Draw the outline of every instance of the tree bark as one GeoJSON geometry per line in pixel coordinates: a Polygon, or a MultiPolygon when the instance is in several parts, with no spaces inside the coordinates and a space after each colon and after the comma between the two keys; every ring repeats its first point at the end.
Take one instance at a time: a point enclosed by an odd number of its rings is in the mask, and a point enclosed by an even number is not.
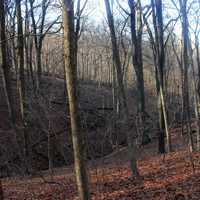
{"type": "MultiPolygon", "coordinates": [[[[41,47],[37,47],[36,50],[36,58],[37,66],[37,70],[38,84],[42,83],[41,82],[42,71],[42,67],[41,58],[42,60],[41,55],[41,47]]],[[[38,86],[39,88],[39,85],[38,86]]]]}
{"type": "Polygon", "coordinates": [[[23,29],[23,24],[21,12],[21,0],[16,0],[16,8],[17,24],[17,30],[18,44],[17,42],[18,48],[18,66],[20,71],[19,72],[19,78],[21,83],[22,99],[23,97],[22,101],[24,100],[25,96],[25,82],[24,65],[24,46],[23,29]]]}
{"type": "Polygon", "coordinates": [[[131,133],[128,127],[129,127],[129,121],[130,121],[129,117],[129,113],[126,96],[124,87],[123,82],[123,77],[121,63],[119,53],[119,49],[117,44],[116,33],[115,35],[114,21],[113,16],[111,12],[110,4],[109,0],[104,0],[106,8],[108,24],[109,24],[110,33],[112,45],[113,61],[114,65],[116,69],[117,80],[118,84],[118,88],[120,100],[120,104],[122,105],[124,117],[126,122],[126,126],[127,126],[125,131],[126,133],[127,145],[128,143],[129,157],[131,166],[132,174],[136,176],[140,175],[139,174],[137,166],[137,161],[135,155],[135,143],[134,145],[135,136],[131,135],[131,133]]]}
{"type": "Polygon", "coordinates": [[[165,133],[167,137],[167,152],[171,151],[171,138],[168,129],[168,125],[167,118],[165,101],[164,80],[164,74],[165,60],[164,41],[163,36],[164,38],[163,23],[162,4],[162,0],[151,0],[152,11],[153,21],[155,36],[155,45],[156,55],[155,60],[156,70],[155,68],[156,74],[156,83],[158,100],[159,120],[159,144],[158,148],[160,153],[164,153],[166,152],[165,145],[165,133]]]}
{"type": "MultiPolygon", "coordinates": [[[[198,70],[198,75],[197,86],[195,88],[195,99],[196,107],[195,105],[196,109],[195,110],[197,122],[197,149],[199,152],[200,148],[200,64],[199,49],[199,45],[198,36],[195,36],[195,44],[196,54],[196,58],[198,70]]],[[[194,76],[194,80],[195,82],[195,78],[194,76]]]]}
{"type": "Polygon", "coordinates": [[[146,115],[145,106],[145,96],[144,83],[143,62],[142,41],[143,26],[142,21],[142,11],[141,4],[140,0],[136,0],[138,1],[136,2],[133,0],[129,0],[130,13],[131,23],[131,28],[132,48],[132,63],[135,70],[137,81],[137,97],[138,112],[140,120],[140,127],[142,127],[142,143],[147,143],[145,142],[151,141],[150,140],[149,136],[145,130],[145,113],[146,115]],[[136,26],[137,23],[137,28],[136,26]]]}
{"type": "Polygon", "coordinates": [[[136,74],[137,80],[138,100],[138,110],[139,112],[144,114],[145,110],[145,98],[144,87],[143,68],[142,48],[142,26],[141,5],[140,0],[139,0],[136,2],[133,0],[129,0],[130,13],[131,21],[131,27],[132,47],[132,61],[136,74]],[[136,21],[138,25],[136,29],[136,21]],[[136,11],[137,9],[137,13],[136,15],[136,11]]]}
{"type": "Polygon", "coordinates": [[[7,60],[7,43],[6,36],[5,19],[5,15],[4,0],[0,2],[0,11],[1,9],[0,16],[0,27],[1,45],[2,65],[4,82],[5,86],[5,90],[7,101],[8,108],[10,116],[11,121],[15,124],[15,118],[14,103],[12,91],[11,82],[11,74],[10,67],[7,60]]]}
{"type": "MultiPolygon", "coordinates": [[[[28,136],[25,129],[25,85],[25,81],[24,62],[24,47],[23,28],[23,21],[21,11],[21,0],[16,0],[16,7],[17,25],[17,29],[18,53],[18,66],[20,70],[19,73],[19,79],[17,88],[19,91],[19,99],[20,109],[21,121],[21,125],[22,127],[20,132],[22,132],[23,136],[22,140],[23,144],[18,144],[21,146],[23,146],[23,150],[22,153],[24,161],[25,173],[28,173],[28,163],[29,165],[28,159],[29,155],[28,150],[28,136]]],[[[16,131],[19,132],[19,130],[16,131]]]]}
{"type": "MultiPolygon", "coordinates": [[[[12,95],[11,80],[10,69],[8,65],[7,58],[7,46],[6,37],[5,18],[5,9],[4,0],[2,0],[0,3],[0,33],[1,51],[2,62],[3,76],[5,87],[5,91],[7,99],[7,103],[10,116],[12,123],[15,123],[15,115],[14,111],[12,95]]],[[[1,179],[0,180],[0,200],[3,200],[3,191],[1,179]]]]}
{"type": "Polygon", "coordinates": [[[191,151],[195,150],[194,149],[194,144],[191,131],[191,124],[190,119],[191,121],[190,104],[189,93],[188,76],[189,60],[189,38],[188,31],[189,33],[188,27],[187,8],[187,0],[179,0],[181,16],[182,16],[181,20],[182,26],[182,43],[183,55],[182,53],[183,59],[183,95],[183,117],[182,115],[183,120],[186,120],[188,132],[189,142],[189,146],[191,151]]]}
{"type": "Polygon", "coordinates": [[[65,69],[67,85],[68,98],[69,102],[71,122],[71,130],[74,153],[75,169],[79,196],[80,200],[89,200],[90,198],[89,188],[88,183],[88,179],[85,158],[86,160],[86,152],[83,133],[81,133],[80,115],[78,107],[77,90],[77,70],[76,62],[77,64],[75,53],[75,46],[74,29],[74,17],[73,0],[63,0],[63,6],[64,28],[64,51],[65,69]]]}

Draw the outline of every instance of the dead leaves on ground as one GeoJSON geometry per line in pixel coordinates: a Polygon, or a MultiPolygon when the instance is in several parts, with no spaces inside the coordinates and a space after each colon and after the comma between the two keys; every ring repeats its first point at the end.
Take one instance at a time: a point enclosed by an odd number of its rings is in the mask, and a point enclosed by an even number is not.
{"type": "MultiPolygon", "coordinates": [[[[132,199],[141,200],[200,200],[200,166],[198,161],[200,160],[200,154],[198,153],[193,154],[193,158],[195,162],[195,174],[193,174],[189,157],[187,151],[180,151],[178,152],[167,155],[164,163],[162,156],[153,157],[145,161],[140,161],[139,166],[140,172],[143,177],[143,180],[135,180],[131,179],[131,173],[128,166],[128,163],[118,166],[114,165],[104,166],[100,168],[91,170],[91,186],[92,200],[134,200],[132,199]]],[[[25,199],[30,200],[62,200],[66,199],[69,200],[77,199],[76,187],[74,177],[68,176],[66,175],[54,176],[54,184],[48,182],[44,183],[42,179],[38,178],[19,181],[6,181],[3,183],[5,199],[16,200],[21,200],[25,199]]]]}

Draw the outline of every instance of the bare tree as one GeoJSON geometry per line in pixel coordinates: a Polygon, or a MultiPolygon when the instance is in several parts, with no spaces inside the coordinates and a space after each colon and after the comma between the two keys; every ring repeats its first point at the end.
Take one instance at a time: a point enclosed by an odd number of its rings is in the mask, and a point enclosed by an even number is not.
{"type": "MultiPolygon", "coordinates": [[[[123,111],[126,123],[128,123],[125,125],[129,126],[129,113],[126,96],[124,87],[123,82],[122,68],[119,53],[119,48],[117,42],[114,25],[114,21],[110,6],[110,4],[109,0],[104,0],[106,8],[108,24],[109,26],[111,39],[112,45],[113,61],[116,71],[119,95],[120,97],[120,102],[123,108],[123,111]]],[[[126,135],[129,152],[129,158],[130,158],[132,174],[138,176],[139,174],[137,167],[137,163],[135,155],[135,146],[133,137],[136,137],[132,135],[131,134],[130,130],[127,129],[126,132],[127,135],[126,135]]]]}
{"type": "Polygon", "coordinates": [[[135,1],[133,0],[129,0],[128,2],[130,9],[131,28],[132,46],[132,62],[135,70],[137,81],[137,90],[138,102],[137,100],[139,117],[141,120],[141,126],[143,126],[142,138],[142,142],[145,143],[150,140],[149,136],[145,130],[145,119],[146,115],[145,106],[145,96],[144,83],[143,62],[142,41],[143,28],[142,15],[142,10],[141,1],[139,0],[135,1]]]}
{"type": "MultiPolygon", "coordinates": [[[[8,108],[12,122],[15,123],[15,117],[13,104],[12,93],[11,84],[10,67],[8,66],[7,57],[7,44],[6,37],[5,18],[5,4],[4,0],[2,0],[0,3],[0,11],[1,9],[0,16],[0,33],[1,39],[0,37],[1,47],[1,51],[2,65],[4,82],[5,86],[4,85],[5,91],[5,93],[7,98],[7,102],[8,108]]],[[[3,200],[3,191],[1,179],[0,180],[0,199],[3,200]]]]}
{"type": "Polygon", "coordinates": [[[10,114],[10,117],[13,123],[15,123],[15,115],[13,99],[11,84],[11,72],[10,67],[8,63],[7,52],[7,40],[6,36],[5,19],[5,11],[4,2],[3,0],[0,4],[1,8],[0,17],[0,28],[1,35],[0,33],[1,39],[1,49],[2,63],[3,75],[5,87],[4,87],[5,89],[7,100],[8,109],[10,114]]]}
{"type": "Polygon", "coordinates": [[[186,120],[187,124],[188,134],[189,138],[189,142],[190,150],[193,151],[194,147],[192,136],[191,124],[190,119],[191,121],[190,105],[189,90],[188,77],[189,59],[189,40],[188,25],[187,6],[187,0],[179,0],[180,10],[181,15],[182,33],[182,53],[183,59],[182,57],[183,63],[183,105],[183,117],[182,115],[183,120],[186,120]]]}
{"type": "Polygon", "coordinates": [[[77,63],[75,54],[74,21],[74,5],[72,0],[63,0],[63,7],[64,29],[64,49],[65,69],[67,89],[69,102],[71,121],[71,130],[73,145],[74,153],[75,167],[76,177],[79,195],[80,200],[89,200],[90,198],[87,172],[85,158],[86,160],[86,152],[83,133],[81,133],[80,116],[78,107],[77,90],[77,72],[76,67],[77,69],[76,63],[77,63]]]}
{"type": "Polygon", "coordinates": [[[21,0],[16,0],[16,8],[17,24],[18,50],[18,59],[19,75],[19,79],[17,88],[19,92],[19,99],[20,109],[21,123],[21,127],[22,125],[21,131],[23,135],[22,138],[23,144],[20,144],[20,146],[23,146],[23,153],[22,153],[24,161],[25,166],[25,172],[28,173],[28,136],[25,130],[25,87],[25,81],[24,62],[24,47],[23,28],[23,24],[21,10],[21,0]]]}
{"type": "Polygon", "coordinates": [[[16,0],[16,8],[17,24],[18,44],[18,66],[20,70],[19,74],[20,78],[20,85],[22,96],[22,102],[24,101],[25,95],[25,82],[24,65],[24,46],[23,29],[23,21],[21,11],[21,0],[16,0]]]}
{"type": "Polygon", "coordinates": [[[24,36],[25,34],[24,43],[25,53],[26,63],[26,67],[28,79],[32,81],[32,84],[34,87],[35,83],[33,69],[33,55],[32,57],[33,51],[33,36],[31,36],[31,30],[32,32],[30,25],[31,22],[30,13],[28,6],[28,0],[25,0],[25,23],[24,36]]]}
{"type": "Polygon", "coordinates": [[[155,35],[155,39],[154,52],[156,56],[155,57],[156,83],[158,99],[159,120],[159,127],[160,131],[159,136],[159,152],[161,153],[165,153],[165,133],[167,137],[167,151],[171,151],[171,142],[170,135],[168,129],[167,115],[166,112],[164,86],[164,72],[165,62],[164,41],[164,34],[163,23],[162,4],[162,0],[151,0],[152,14],[154,30],[155,35]]]}
{"type": "Polygon", "coordinates": [[[42,71],[42,56],[41,58],[42,52],[42,48],[44,39],[49,30],[53,27],[54,24],[58,23],[58,19],[61,17],[59,16],[51,23],[49,25],[46,29],[45,26],[45,21],[47,13],[47,10],[50,4],[51,4],[51,0],[42,0],[40,5],[41,9],[41,17],[39,18],[39,22],[36,21],[34,11],[37,6],[34,6],[34,0],[29,0],[30,4],[30,10],[32,21],[33,30],[35,47],[36,51],[36,55],[37,71],[37,76],[38,80],[37,85],[38,87],[41,81],[42,71]]]}

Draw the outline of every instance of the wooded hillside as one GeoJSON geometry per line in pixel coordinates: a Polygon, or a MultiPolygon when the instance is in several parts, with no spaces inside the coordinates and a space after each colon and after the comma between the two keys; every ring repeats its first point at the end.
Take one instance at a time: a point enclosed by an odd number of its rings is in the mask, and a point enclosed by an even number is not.
{"type": "Polygon", "coordinates": [[[200,2],[191,0],[40,0],[0,0],[0,199],[78,199],[82,200],[97,199],[168,199],[173,200],[200,199],[199,184],[200,114],[200,67],[199,44],[200,22],[200,2]]]}

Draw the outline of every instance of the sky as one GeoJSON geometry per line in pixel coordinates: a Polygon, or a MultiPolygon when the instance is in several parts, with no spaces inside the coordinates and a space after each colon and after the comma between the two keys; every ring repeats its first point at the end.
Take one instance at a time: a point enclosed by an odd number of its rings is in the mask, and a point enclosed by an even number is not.
{"type": "MultiPolygon", "coordinates": [[[[106,19],[106,13],[105,9],[104,0],[89,0],[88,5],[88,10],[92,10],[90,13],[89,18],[93,20],[97,26],[103,19],[106,19]]],[[[166,9],[164,9],[168,14],[175,18],[179,14],[173,9],[169,9],[169,7],[172,7],[172,5],[170,5],[171,0],[164,0],[165,3],[167,7],[166,9]]],[[[129,0],[117,0],[120,2],[121,6],[127,10],[129,9],[127,5],[127,1],[129,0]]],[[[176,28],[175,27],[177,35],[181,35],[181,28],[179,23],[177,23],[176,28]]],[[[151,0],[141,0],[142,5],[149,5],[150,1],[151,0]]],[[[114,16],[114,17],[119,16],[119,14],[115,9],[114,16]]],[[[117,6],[117,3],[115,3],[114,8],[117,6]]],[[[116,2],[116,0],[112,0],[110,1],[116,2]]],[[[166,20],[166,24],[168,21],[169,20],[166,20]]]]}
{"type": "MultiPolygon", "coordinates": [[[[84,12],[88,17],[89,21],[92,21],[97,27],[100,23],[101,25],[102,20],[106,20],[106,13],[105,9],[104,0],[88,0],[88,3],[84,12]]],[[[173,4],[172,5],[172,0],[163,0],[164,8],[163,7],[164,12],[163,12],[165,17],[164,20],[164,24],[167,24],[170,19],[178,17],[178,13],[173,4]]],[[[197,13],[200,13],[199,8],[196,4],[192,4],[190,3],[195,1],[193,0],[188,0],[188,5],[193,7],[193,8],[197,10],[196,13],[194,12],[189,18],[190,23],[192,28],[194,29],[194,24],[195,20],[194,20],[197,15],[197,13]]],[[[61,14],[61,10],[57,9],[57,13],[55,9],[53,10],[55,11],[48,13],[47,19],[50,19],[56,17],[61,14]]],[[[178,37],[181,37],[181,27],[180,20],[176,25],[174,31],[178,37]]],[[[117,0],[110,0],[111,2],[113,1],[114,5],[114,18],[119,17],[119,12],[116,8],[117,4],[116,2],[117,0]]],[[[128,10],[127,0],[118,0],[120,3],[122,7],[128,10]]],[[[150,0],[141,0],[142,5],[148,5],[150,4],[150,0]]],[[[86,2],[84,1],[86,0],[81,0],[82,3],[86,2]]],[[[56,2],[60,0],[55,0],[52,2],[56,2]]],[[[178,0],[173,0],[173,1],[177,1],[178,2],[178,0]]],[[[178,6],[177,2],[176,6],[178,6]]]]}
{"type": "MultiPolygon", "coordinates": [[[[106,16],[105,9],[104,0],[89,0],[87,8],[90,12],[89,18],[96,23],[94,24],[98,25],[103,19],[107,18],[104,16],[106,16]]],[[[177,12],[176,5],[178,9],[179,7],[179,5],[178,0],[173,0],[175,2],[176,6],[172,3],[172,0],[167,0],[163,0],[163,6],[164,24],[167,24],[169,20],[174,19],[179,15],[178,10],[177,12]]],[[[195,0],[188,0],[188,7],[190,7],[192,8],[190,12],[189,18],[190,30],[195,29],[195,22],[197,15],[200,15],[200,10],[199,3],[194,1],[195,0]]],[[[181,36],[181,26],[180,19],[176,24],[175,28],[174,29],[175,34],[180,38],[181,36]]],[[[122,6],[128,10],[127,3],[128,0],[118,0],[122,6]]],[[[150,4],[150,0],[141,0],[142,5],[148,5],[150,4]]],[[[192,31],[190,31],[192,40],[193,40],[194,36],[193,37],[192,31]]],[[[119,14],[115,12],[113,13],[119,16],[119,14]]],[[[115,2],[117,1],[115,0],[109,0],[115,2]]],[[[83,1],[85,0],[81,0],[83,1]]]]}
{"type": "MultiPolygon", "coordinates": [[[[104,0],[89,0],[88,4],[89,8],[89,9],[93,9],[93,12],[91,14],[91,18],[92,16],[94,20],[95,19],[98,23],[99,22],[103,19],[104,19],[106,15],[105,8],[104,0]]],[[[118,0],[123,7],[126,8],[127,8],[127,4],[125,0],[118,0]]],[[[111,4],[112,4],[113,1],[114,6],[113,6],[114,8],[116,4],[117,6],[116,0],[110,0],[111,4]]]]}

